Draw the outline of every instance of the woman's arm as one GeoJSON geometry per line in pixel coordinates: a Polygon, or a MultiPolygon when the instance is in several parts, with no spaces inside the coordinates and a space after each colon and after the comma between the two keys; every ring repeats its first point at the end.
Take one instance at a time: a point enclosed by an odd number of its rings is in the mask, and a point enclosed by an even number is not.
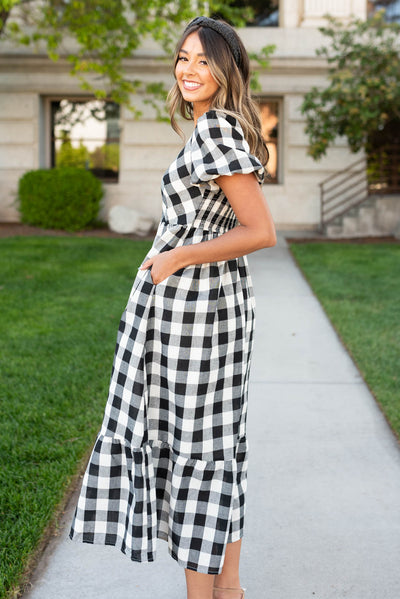
{"type": "Polygon", "coordinates": [[[236,215],[240,225],[213,239],[198,243],[178,247],[159,254],[143,263],[141,269],[151,268],[151,274],[153,283],[157,284],[178,270],[189,265],[206,263],[232,259],[242,256],[262,248],[274,246],[276,242],[276,234],[270,211],[255,176],[251,174],[235,174],[231,176],[220,176],[216,181],[223,191],[236,215]]]}

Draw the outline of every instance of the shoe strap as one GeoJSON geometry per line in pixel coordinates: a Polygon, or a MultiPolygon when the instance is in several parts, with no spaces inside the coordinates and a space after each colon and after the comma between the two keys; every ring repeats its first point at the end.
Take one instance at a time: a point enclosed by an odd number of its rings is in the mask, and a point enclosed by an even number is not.
{"type": "Polygon", "coordinates": [[[237,593],[239,592],[243,593],[242,599],[243,599],[246,588],[241,588],[217,587],[212,587],[216,590],[227,591],[233,591],[237,593]]]}

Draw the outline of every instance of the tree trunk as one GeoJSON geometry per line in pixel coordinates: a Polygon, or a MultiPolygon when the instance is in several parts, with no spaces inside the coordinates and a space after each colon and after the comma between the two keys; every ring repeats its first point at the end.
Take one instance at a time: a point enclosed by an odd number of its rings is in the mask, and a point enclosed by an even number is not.
{"type": "Polygon", "coordinates": [[[10,14],[10,10],[0,10],[0,36],[1,36],[5,28],[7,20],[10,14]]]}

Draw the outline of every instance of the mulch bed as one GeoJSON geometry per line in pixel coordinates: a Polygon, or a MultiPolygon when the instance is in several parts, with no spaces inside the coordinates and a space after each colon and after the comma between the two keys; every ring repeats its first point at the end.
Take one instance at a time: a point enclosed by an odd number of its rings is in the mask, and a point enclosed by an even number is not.
{"type": "Polygon", "coordinates": [[[20,223],[0,223],[0,238],[3,238],[17,236],[61,236],[68,237],[72,236],[77,237],[91,237],[114,238],[119,238],[137,240],[153,240],[156,232],[156,230],[145,236],[134,234],[121,234],[113,232],[106,227],[80,231],[78,232],[67,232],[63,230],[53,229],[45,229],[20,223]]]}
{"type": "Polygon", "coordinates": [[[400,239],[392,236],[381,236],[377,237],[369,236],[364,237],[342,238],[332,238],[320,236],[321,237],[299,238],[295,237],[295,238],[286,237],[286,241],[289,243],[299,244],[310,243],[335,243],[342,244],[340,243],[363,244],[376,244],[389,243],[398,244],[400,243],[400,239]]]}

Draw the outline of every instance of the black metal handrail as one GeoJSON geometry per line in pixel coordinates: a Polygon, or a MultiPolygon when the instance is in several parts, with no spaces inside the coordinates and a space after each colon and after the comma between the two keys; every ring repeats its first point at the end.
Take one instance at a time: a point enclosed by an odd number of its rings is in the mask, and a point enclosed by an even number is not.
{"type": "Polygon", "coordinates": [[[366,157],[362,157],[343,170],[328,177],[320,183],[321,204],[320,205],[320,222],[322,228],[331,221],[368,197],[367,164],[366,157]]]}
{"type": "Polygon", "coordinates": [[[400,192],[400,146],[384,146],[374,153],[361,158],[339,172],[332,174],[320,183],[321,205],[321,213],[320,217],[321,229],[337,217],[341,216],[354,207],[362,203],[371,195],[378,195],[400,192]]]}

